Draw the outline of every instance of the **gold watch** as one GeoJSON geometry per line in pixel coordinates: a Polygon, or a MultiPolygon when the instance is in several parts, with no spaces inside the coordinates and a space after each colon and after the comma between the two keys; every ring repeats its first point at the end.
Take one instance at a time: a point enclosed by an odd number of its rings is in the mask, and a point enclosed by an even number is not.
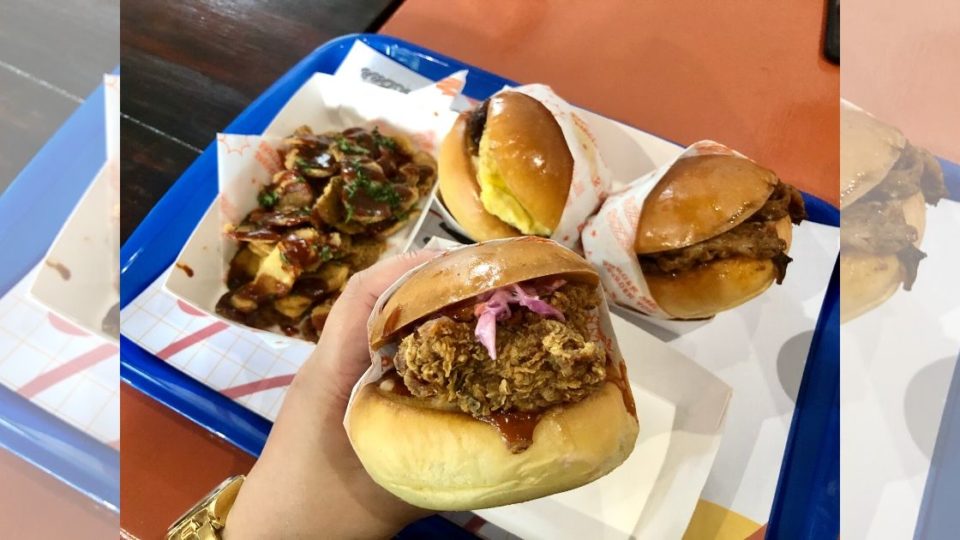
{"type": "Polygon", "coordinates": [[[240,475],[227,479],[217,486],[192,508],[175,521],[167,531],[166,540],[216,540],[222,537],[220,532],[224,528],[227,516],[233,505],[245,477],[240,475]]]}

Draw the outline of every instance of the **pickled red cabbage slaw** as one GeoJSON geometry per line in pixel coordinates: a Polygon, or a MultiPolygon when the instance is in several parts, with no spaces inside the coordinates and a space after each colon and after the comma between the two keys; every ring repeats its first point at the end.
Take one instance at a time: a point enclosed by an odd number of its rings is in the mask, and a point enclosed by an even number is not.
{"type": "Polygon", "coordinates": [[[541,287],[539,293],[534,286],[514,284],[496,289],[481,296],[474,309],[477,320],[475,331],[475,337],[486,349],[492,359],[497,359],[496,344],[496,322],[507,319],[512,315],[511,304],[518,305],[546,317],[564,321],[564,314],[539,297],[540,294],[545,294],[554,291],[566,283],[564,279],[558,279],[546,285],[541,287]]]}

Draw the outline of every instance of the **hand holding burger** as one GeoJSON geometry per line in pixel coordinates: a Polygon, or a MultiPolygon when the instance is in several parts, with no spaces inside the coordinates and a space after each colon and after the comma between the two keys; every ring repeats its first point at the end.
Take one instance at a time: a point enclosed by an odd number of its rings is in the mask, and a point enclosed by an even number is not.
{"type": "Polygon", "coordinates": [[[343,417],[351,388],[370,364],[366,322],[379,295],[408,270],[435,256],[436,252],[422,251],[385,259],[352,277],[331,311],[327,324],[336,331],[323,333],[313,353],[301,368],[289,389],[261,456],[249,474],[229,515],[223,535],[228,540],[275,538],[389,538],[410,522],[430,514],[398,499],[373,482],[353,452],[343,426],[343,417]]]}
{"type": "Polygon", "coordinates": [[[460,248],[428,262],[397,287],[370,321],[370,346],[384,362],[383,369],[374,369],[351,403],[346,426],[357,455],[377,484],[413,505],[438,510],[466,510],[516,503],[580,486],[610,472],[627,458],[636,441],[638,425],[625,367],[613,341],[604,338],[599,326],[606,317],[595,271],[581,257],[551,241],[527,237],[460,248]]]}

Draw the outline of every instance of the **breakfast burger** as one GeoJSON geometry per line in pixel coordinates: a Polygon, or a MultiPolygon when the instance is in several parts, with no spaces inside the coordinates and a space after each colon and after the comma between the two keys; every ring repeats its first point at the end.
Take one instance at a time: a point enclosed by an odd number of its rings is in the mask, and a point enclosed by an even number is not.
{"type": "Polygon", "coordinates": [[[345,424],[354,449],[370,476],[388,491],[413,505],[434,510],[464,510],[511,504],[575,488],[603,476],[621,464],[632,451],[638,434],[638,422],[625,366],[616,347],[594,269],[580,257],[552,241],[530,237],[477,244],[449,252],[416,269],[376,307],[369,323],[369,337],[375,364],[353,395],[345,424]]]}
{"type": "Polygon", "coordinates": [[[525,235],[549,237],[571,248],[579,239],[579,227],[599,205],[608,187],[607,175],[587,125],[572,108],[543,85],[529,85],[499,92],[475,108],[460,115],[441,146],[438,170],[440,195],[447,210],[468,235],[477,241],[525,235]]]}
{"type": "Polygon", "coordinates": [[[927,151],[912,145],[898,129],[883,123],[855,106],[843,102],[841,109],[841,247],[840,268],[841,290],[841,321],[846,322],[882,303],[902,286],[909,291],[916,280],[920,261],[927,256],[920,248],[925,226],[927,204],[934,205],[947,194],[942,170],[938,161],[927,151]]]}
{"type": "Polygon", "coordinates": [[[716,143],[704,141],[690,147],[670,166],[638,180],[628,188],[607,200],[598,215],[590,220],[583,234],[583,244],[588,259],[600,268],[605,287],[617,303],[648,314],[675,319],[702,319],[742,304],[764,292],[772,283],[782,283],[791,259],[788,254],[792,237],[792,224],[798,224],[807,216],[800,191],[779,179],[774,172],[716,143]]]}

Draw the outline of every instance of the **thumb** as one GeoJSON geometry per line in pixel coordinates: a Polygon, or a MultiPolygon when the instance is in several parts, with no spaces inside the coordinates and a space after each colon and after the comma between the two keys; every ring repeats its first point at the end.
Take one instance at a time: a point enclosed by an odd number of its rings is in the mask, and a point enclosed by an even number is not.
{"type": "Polygon", "coordinates": [[[383,260],[351,277],[345,289],[335,303],[325,324],[319,343],[301,370],[300,375],[305,378],[314,379],[314,372],[318,383],[330,386],[327,390],[335,396],[345,398],[355,383],[370,364],[370,359],[367,332],[367,322],[378,298],[405,273],[438,255],[438,251],[423,250],[402,254],[383,260]]]}

